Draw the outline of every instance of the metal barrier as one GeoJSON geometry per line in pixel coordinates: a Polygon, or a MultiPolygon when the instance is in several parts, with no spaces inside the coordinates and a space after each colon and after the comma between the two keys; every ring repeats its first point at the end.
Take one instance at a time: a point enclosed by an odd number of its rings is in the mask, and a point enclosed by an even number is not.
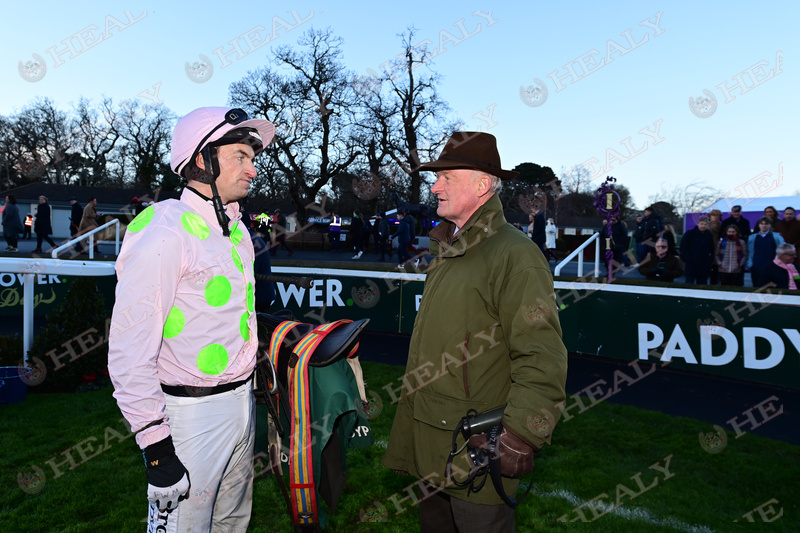
{"type": "Polygon", "coordinates": [[[34,284],[34,276],[42,274],[51,274],[71,276],[102,276],[115,274],[114,262],[95,262],[89,263],[82,261],[70,261],[29,258],[9,258],[1,257],[0,262],[0,272],[6,272],[18,274],[22,274],[24,302],[23,307],[23,346],[25,366],[28,366],[28,352],[33,342],[34,284]]]}
{"type": "Polygon", "coordinates": [[[584,242],[575,250],[570,254],[555,267],[553,275],[559,277],[561,269],[573,259],[577,254],[578,258],[578,277],[583,277],[583,250],[593,242],[597,241],[595,248],[595,257],[594,276],[599,279],[600,249],[599,232],[597,232],[584,242]]]}
{"type": "Polygon", "coordinates": [[[83,240],[88,239],[89,256],[90,260],[94,258],[94,250],[95,246],[94,239],[95,234],[113,225],[116,231],[115,242],[115,255],[119,255],[120,245],[120,221],[116,218],[112,220],[84,234],[83,234],[52,250],[51,255],[52,258],[57,259],[60,252],[66,249],[71,249],[74,245],[83,240]]]}

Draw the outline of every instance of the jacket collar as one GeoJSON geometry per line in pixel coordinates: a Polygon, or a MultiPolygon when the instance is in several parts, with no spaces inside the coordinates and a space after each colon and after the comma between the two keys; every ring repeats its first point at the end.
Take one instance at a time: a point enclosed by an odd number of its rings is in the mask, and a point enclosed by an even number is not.
{"type": "MultiPolygon", "coordinates": [[[[205,200],[195,193],[188,189],[184,189],[181,194],[180,201],[186,204],[204,219],[213,227],[217,227],[218,224],[213,205],[210,200],[205,200]]],[[[225,205],[225,211],[231,222],[237,221],[241,219],[241,213],[239,207],[239,203],[235,201],[225,205]]]]}

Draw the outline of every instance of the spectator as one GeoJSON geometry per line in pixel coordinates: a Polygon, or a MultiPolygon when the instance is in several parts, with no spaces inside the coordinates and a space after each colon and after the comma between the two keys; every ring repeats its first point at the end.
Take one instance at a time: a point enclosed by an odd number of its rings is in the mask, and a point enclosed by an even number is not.
{"type": "MultiPolygon", "coordinates": [[[[248,231],[254,250],[254,258],[253,267],[255,279],[255,288],[254,292],[255,300],[255,310],[259,313],[268,313],[270,307],[275,300],[276,294],[274,283],[265,279],[261,276],[271,276],[271,265],[269,249],[263,238],[252,228],[250,223],[251,219],[250,214],[242,208],[242,221],[248,231]]],[[[242,204],[240,201],[240,208],[242,204]]]]}
{"type": "Polygon", "coordinates": [[[22,222],[20,217],[16,199],[14,195],[8,194],[5,198],[5,205],[2,214],[2,224],[4,236],[7,244],[6,252],[18,252],[18,235],[24,231],[22,222]]]}
{"type": "Polygon", "coordinates": [[[342,219],[335,210],[332,210],[329,226],[329,231],[328,235],[331,246],[331,251],[334,253],[339,252],[342,219]]]}
{"type": "Polygon", "coordinates": [[[545,245],[546,237],[545,218],[543,213],[538,208],[534,208],[532,213],[529,216],[529,222],[528,233],[532,240],[539,248],[543,255],[545,255],[545,245]]]}
{"type": "Polygon", "coordinates": [[[679,258],[668,252],[668,244],[665,239],[660,239],[655,243],[654,252],[648,254],[643,262],[639,265],[639,272],[651,281],[656,281],[671,282],[683,274],[683,268],[679,258]]]}
{"type": "Polygon", "coordinates": [[[272,219],[268,210],[265,210],[257,216],[257,226],[256,230],[260,237],[266,242],[271,240],[272,219]]]}
{"type": "MultiPolygon", "coordinates": [[[[76,197],[72,196],[69,201],[71,205],[70,226],[70,235],[73,240],[80,234],[80,225],[83,214],[83,208],[79,203],[76,197]]],[[[75,253],[79,254],[83,252],[83,247],[81,242],[76,242],[74,248],[75,253]]]]}
{"type": "Polygon", "coordinates": [[[651,205],[643,211],[643,216],[637,217],[637,227],[634,233],[634,237],[637,243],[637,257],[641,263],[642,257],[655,252],[654,245],[658,238],[658,234],[664,229],[663,223],[660,216],[651,205]]]}
{"type": "MultiPolygon", "coordinates": [[[[771,225],[772,225],[774,229],[776,224],[779,220],[778,215],[776,208],[772,206],[767,206],[764,210],[763,216],[769,219],[771,225]]],[[[753,232],[758,232],[758,225],[757,221],[753,228],[753,232]]]]}
{"type": "Polygon", "coordinates": [[[287,219],[282,213],[280,209],[276,209],[274,213],[275,217],[275,222],[271,227],[271,233],[274,237],[275,245],[270,250],[271,255],[277,255],[277,251],[280,246],[288,252],[288,256],[293,256],[293,251],[286,241],[287,225],[287,219]]]}
{"type": "Polygon", "coordinates": [[[32,214],[28,213],[25,218],[24,225],[24,229],[22,239],[28,239],[32,238],[32,229],[34,222],[34,218],[32,214]]]}
{"type": "Polygon", "coordinates": [[[398,216],[400,222],[395,232],[391,237],[393,240],[396,236],[398,240],[398,248],[397,252],[398,258],[398,268],[403,269],[405,266],[405,262],[409,260],[411,256],[408,249],[415,232],[411,225],[414,217],[409,216],[407,211],[402,211],[398,216]]]}
{"type": "MultiPolygon", "coordinates": [[[[85,234],[99,227],[98,219],[98,215],[95,209],[97,202],[96,197],[90,197],[85,208],[84,208],[81,220],[79,226],[79,234],[85,234]]],[[[100,238],[100,233],[95,233],[93,237],[94,239],[94,254],[100,254],[98,246],[100,238]]],[[[87,238],[87,243],[89,242],[87,238]]]]}
{"type": "Polygon", "coordinates": [[[720,232],[724,234],[728,225],[732,224],[736,224],[742,237],[746,239],[751,233],[749,221],[742,216],[742,207],[739,205],[734,205],[731,209],[731,216],[721,222],[720,232]]]}
{"type": "Polygon", "coordinates": [[[721,211],[718,209],[714,209],[709,212],[708,218],[708,228],[711,232],[715,243],[719,241],[725,235],[721,233],[721,211]]]}
{"type": "Polygon", "coordinates": [[[364,251],[368,250],[372,231],[372,225],[369,218],[363,215],[360,210],[356,210],[361,218],[363,222],[363,226],[361,235],[362,239],[362,250],[364,251]]]}
{"type": "Polygon", "coordinates": [[[131,201],[132,206],[134,211],[134,217],[143,211],[147,206],[146,202],[141,201],[138,196],[134,196],[131,201]]]}
{"type": "Polygon", "coordinates": [[[39,196],[39,204],[34,224],[34,231],[37,236],[37,245],[32,253],[42,253],[42,242],[46,241],[51,247],[56,248],[56,243],[49,237],[52,233],[51,214],[51,209],[46,196],[39,196]]]}
{"type": "MultiPolygon", "coordinates": [[[[550,258],[557,260],[556,245],[558,231],[553,218],[548,218],[545,229],[546,240],[545,241],[546,257],[549,261],[550,258]]],[[[627,240],[627,228],[626,230],[626,242],[627,240]]]]}
{"type": "Polygon", "coordinates": [[[786,243],[792,244],[794,247],[800,246],[800,221],[797,220],[795,210],[793,207],[786,207],[784,211],[784,218],[774,224],[773,229],[776,233],[780,233],[786,243]]]}
{"type": "Polygon", "coordinates": [[[621,265],[624,263],[629,267],[630,263],[625,254],[628,237],[627,227],[617,216],[613,216],[611,220],[611,231],[609,236],[608,229],[608,223],[607,219],[602,219],[602,226],[599,231],[600,234],[599,239],[601,251],[601,263],[605,264],[605,255],[607,243],[607,239],[611,239],[611,248],[613,255],[613,259],[616,265],[621,265]]]}
{"type": "Polygon", "coordinates": [[[679,254],[676,245],[676,235],[672,224],[665,224],[662,229],[657,235],[656,240],[663,238],[663,239],[667,241],[668,245],[669,252],[675,255],[679,254]]]}
{"type": "Polygon", "coordinates": [[[362,234],[364,226],[363,216],[360,211],[356,209],[353,212],[352,220],[350,226],[350,231],[349,231],[355,253],[352,259],[360,259],[363,253],[363,239],[362,234]]]}
{"type": "Polygon", "coordinates": [[[796,247],[788,243],[785,243],[778,246],[776,250],[776,258],[763,270],[763,286],[773,282],[776,288],[782,289],[797,290],[800,282],[800,275],[798,272],[797,256],[796,247]]]}
{"type": "Polygon", "coordinates": [[[758,222],[759,232],[748,236],[748,267],[750,271],[753,287],[761,287],[766,283],[763,279],[763,271],[774,259],[777,247],[785,242],[781,235],[771,231],[771,225],[766,217],[762,217],[758,222]]]}
{"type": "Polygon", "coordinates": [[[744,273],[748,257],[747,243],[742,239],[737,225],[729,225],[726,229],[726,236],[717,243],[715,262],[718,266],[719,280],[722,285],[733,286],[744,286],[744,273]]]}
{"type": "MultiPolygon", "coordinates": [[[[385,218],[384,214],[379,212],[375,216],[375,222],[373,225],[374,239],[376,248],[375,252],[380,255],[379,261],[385,261],[387,253],[387,243],[390,233],[389,225],[385,218]]],[[[391,258],[391,247],[388,248],[388,254],[391,258]]]]}
{"type": "Polygon", "coordinates": [[[685,282],[691,284],[706,285],[708,281],[711,265],[714,260],[715,244],[711,233],[708,229],[708,221],[707,217],[701,217],[696,227],[686,232],[681,240],[680,249],[680,256],[683,260],[685,267],[685,282]]]}

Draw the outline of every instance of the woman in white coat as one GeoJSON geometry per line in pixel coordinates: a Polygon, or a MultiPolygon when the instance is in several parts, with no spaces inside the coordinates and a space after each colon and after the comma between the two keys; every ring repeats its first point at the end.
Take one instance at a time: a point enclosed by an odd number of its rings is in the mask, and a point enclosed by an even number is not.
{"type": "Polygon", "coordinates": [[[556,244],[557,228],[554,222],[553,218],[548,218],[546,224],[545,230],[546,240],[545,244],[546,252],[546,256],[548,260],[551,258],[556,259],[556,244]]]}

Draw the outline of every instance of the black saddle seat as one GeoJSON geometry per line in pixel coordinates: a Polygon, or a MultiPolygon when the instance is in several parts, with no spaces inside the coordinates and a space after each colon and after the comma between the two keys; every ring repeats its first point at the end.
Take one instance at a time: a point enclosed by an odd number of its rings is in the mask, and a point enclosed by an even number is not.
{"type": "MultiPolygon", "coordinates": [[[[319,367],[328,365],[333,363],[349,354],[356,342],[360,333],[368,323],[370,319],[363,319],[341,324],[325,336],[316,348],[309,361],[309,365],[319,367]]],[[[271,338],[273,333],[282,322],[295,319],[285,314],[273,314],[257,313],[259,343],[263,346],[264,352],[268,351],[271,338]]],[[[283,355],[291,352],[294,347],[302,338],[313,330],[316,326],[312,324],[300,323],[289,332],[284,339],[280,350],[279,361],[283,359],[283,355]]],[[[288,361],[288,366],[294,366],[296,360],[288,361]]]]}

